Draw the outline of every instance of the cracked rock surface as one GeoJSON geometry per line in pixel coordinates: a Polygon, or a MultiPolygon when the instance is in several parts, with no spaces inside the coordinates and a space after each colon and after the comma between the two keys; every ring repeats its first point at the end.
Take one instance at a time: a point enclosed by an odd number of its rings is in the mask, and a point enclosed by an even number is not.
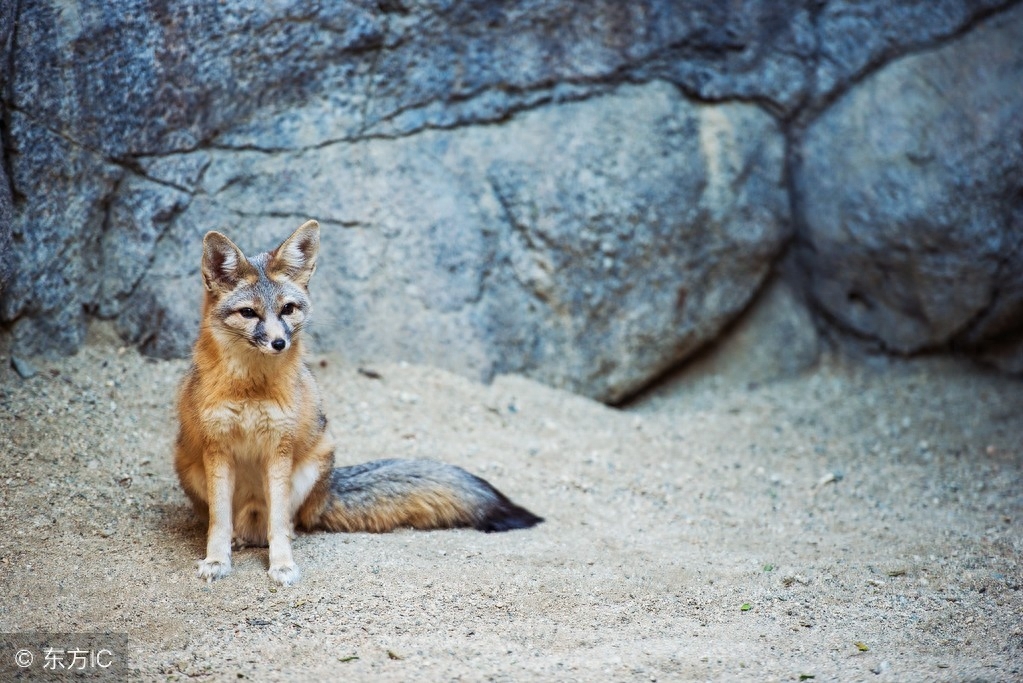
{"type": "Polygon", "coordinates": [[[795,234],[806,293],[828,320],[899,353],[955,345],[1017,370],[1020,314],[1019,189],[1019,60],[1011,56],[1018,1],[717,3],[710,0],[575,3],[539,0],[509,5],[399,0],[329,3],[103,2],[0,2],[4,164],[0,170],[0,316],[22,353],[76,351],[90,317],[111,319],[122,336],[157,357],[184,356],[196,332],[200,238],[209,229],[225,230],[249,252],[268,248],[307,217],[322,221],[325,250],[316,283],[319,348],[341,350],[352,359],[409,359],[483,378],[514,371],[606,401],[621,401],[711,341],[750,303],[795,234]],[[912,201],[899,209],[907,220],[888,222],[895,202],[863,201],[872,187],[912,187],[913,202],[938,204],[933,224],[949,238],[924,240],[912,201]],[[835,266],[833,226],[856,223],[852,244],[870,241],[871,249],[835,266]],[[879,244],[873,224],[902,225],[907,259],[879,244]],[[907,262],[937,262],[942,277],[905,277],[907,262]],[[888,167],[885,155],[904,141],[919,161],[888,167]],[[928,290],[924,298],[948,303],[906,311],[905,293],[928,290]],[[972,235],[985,243],[969,267],[955,266],[972,235]],[[937,85],[900,88],[900,68],[937,85]],[[847,118],[856,110],[878,115],[864,127],[847,118]],[[859,310],[893,296],[903,298],[868,315],[859,310]],[[911,123],[918,120],[927,137],[912,141],[911,123]],[[948,202],[937,188],[953,188],[962,200],[948,202]],[[853,297],[842,270],[857,273],[853,297]],[[858,284],[880,271],[871,293],[858,284]],[[846,185],[849,167],[863,177],[846,185]],[[877,136],[894,138],[878,152],[877,136]],[[956,281],[954,297],[940,287],[956,281]]]}
{"type": "MultiPolygon", "coordinates": [[[[775,121],[755,107],[692,105],[667,83],[623,86],[603,97],[524,113],[500,127],[472,126],[453,132],[427,132],[407,138],[329,145],[287,154],[246,151],[200,152],[210,159],[192,201],[174,222],[146,277],[121,311],[121,330],[162,356],[184,355],[191,340],[175,331],[198,324],[197,244],[208,225],[222,226],[249,252],[271,248],[313,208],[324,225],[322,255],[313,290],[318,320],[313,329],[321,347],[337,346],[362,361],[369,352],[438,365],[488,378],[499,372],[526,372],[549,383],[608,400],[620,399],[716,333],[751,298],[787,235],[787,207],[783,186],[783,149],[775,121]],[[138,318],[142,311],[176,327],[145,337],[158,321],[138,318]]],[[[146,206],[146,217],[172,213],[184,202],[179,191],[143,181],[123,195],[128,206],[146,206]]],[[[133,241],[144,245],[154,231],[139,229],[133,241]]]]}
{"type": "Polygon", "coordinates": [[[1020,85],[1023,72],[1023,6],[989,20],[959,40],[940,49],[899,60],[875,74],[833,106],[807,130],[796,180],[802,213],[801,255],[810,279],[809,291],[825,311],[846,327],[902,354],[943,347],[950,343],[973,349],[1017,373],[1023,369],[1023,89],[1020,85]]]}

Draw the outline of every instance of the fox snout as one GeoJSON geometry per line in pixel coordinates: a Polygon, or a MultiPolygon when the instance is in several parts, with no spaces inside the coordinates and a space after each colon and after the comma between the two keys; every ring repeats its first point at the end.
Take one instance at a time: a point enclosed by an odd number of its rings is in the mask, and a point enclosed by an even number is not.
{"type": "Polygon", "coordinates": [[[291,330],[284,320],[270,318],[257,324],[252,339],[261,352],[272,354],[277,354],[287,350],[291,344],[291,330]]]}
{"type": "Polygon", "coordinates": [[[290,344],[288,340],[284,338],[278,338],[270,341],[264,340],[257,340],[257,347],[262,351],[266,353],[273,354],[281,353],[289,348],[290,344]]]}

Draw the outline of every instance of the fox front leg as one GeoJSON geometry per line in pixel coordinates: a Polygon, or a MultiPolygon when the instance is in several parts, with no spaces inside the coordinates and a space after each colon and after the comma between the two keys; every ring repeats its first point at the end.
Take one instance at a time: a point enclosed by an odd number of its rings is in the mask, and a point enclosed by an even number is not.
{"type": "Polygon", "coordinates": [[[227,576],[231,568],[232,508],[232,500],[234,488],[234,470],[221,454],[204,454],[209,521],[206,558],[198,563],[198,577],[209,582],[227,576]]]}
{"type": "Polygon", "coordinates": [[[293,525],[291,499],[291,482],[292,468],[290,444],[284,442],[267,464],[266,495],[268,510],[269,576],[279,585],[292,585],[300,578],[300,572],[293,559],[292,548],[293,525]]]}

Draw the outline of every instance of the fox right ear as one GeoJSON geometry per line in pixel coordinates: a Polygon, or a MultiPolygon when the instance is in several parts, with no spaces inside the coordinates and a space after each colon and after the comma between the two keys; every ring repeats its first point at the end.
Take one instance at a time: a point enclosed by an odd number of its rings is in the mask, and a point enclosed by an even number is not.
{"type": "Polygon", "coordinates": [[[234,288],[240,280],[248,274],[253,269],[237,246],[221,233],[212,230],[205,235],[203,242],[204,249],[202,261],[202,273],[206,289],[211,292],[226,292],[234,288]]]}
{"type": "Polygon", "coordinates": [[[319,244],[319,223],[314,220],[309,220],[303,224],[276,249],[271,254],[271,259],[268,268],[273,274],[281,275],[294,281],[304,287],[308,286],[309,281],[315,270],[319,244]]]}

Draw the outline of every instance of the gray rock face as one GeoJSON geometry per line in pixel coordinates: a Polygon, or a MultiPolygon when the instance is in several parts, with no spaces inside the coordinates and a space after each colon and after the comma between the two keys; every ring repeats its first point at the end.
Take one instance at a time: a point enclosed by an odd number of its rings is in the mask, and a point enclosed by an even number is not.
{"type": "Polygon", "coordinates": [[[53,350],[63,353],[74,353],[84,340],[85,312],[95,305],[99,276],[107,266],[99,247],[99,240],[106,221],[105,205],[123,174],[121,167],[108,163],[98,155],[45,128],[33,124],[19,111],[10,112],[11,129],[12,185],[26,199],[16,202],[12,230],[14,238],[12,266],[14,271],[0,302],[0,318],[14,322],[15,344],[26,351],[53,350]],[[27,156],[33,163],[21,163],[27,156]]]}
{"type": "Polygon", "coordinates": [[[612,0],[583,3],[531,0],[508,6],[481,0],[456,3],[404,0],[315,3],[299,0],[270,4],[250,1],[154,3],[124,0],[115,7],[99,0],[20,2],[8,102],[43,126],[53,127],[72,140],[115,159],[192,150],[201,146],[248,145],[269,149],[371,135],[395,136],[417,130],[504,119],[509,112],[578,97],[623,80],[667,79],[698,98],[760,100],[788,114],[808,100],[823,98],[891,55],[954,33],[991,9],[1010,4],[1009,0],[944,0],[922,4],[916,0],[819,2],[808,0],[719,2],[715,0],[640,0],[625,4],[612,0]]]}
{"type": "Polygon", "coordinates": [[[13,221],[13,207],[9,180],[1,165],[0,167],[0,292],[1,294],[11,274],[13,258],[11,225],[13,221]]]}
{"type": "MultiPolygon", "coordinates": [[[[516,3],[389,0],[312,3],[305,0],[153,3],[43,0],[17,3],[0,1],[0,30],[5,184],[0,176],[0,279],[10,270],[0,303],[0,322],[12,329],[20,352],[72,352],[81,344],[89,315],[112,319],[123,336],[156,356],[184,355],[194,337],[198,313],[197,248],[206,229],[225,229],[249,250],[268,248],[307,217],[324,224],[325,267],[317,276],[320,348],[343,348],[357,358],[409,358],[481,376],[516,371],[611,401],[626,397],[666,367],[712,339],[753,296],[789,235],[784,145],[848,88],[897,56],[969,31],[1011,0],[787,1],[641,0],[637,2],[538,0],[516,3]]],[[[957,294],[977,318],[946,338],[992,357],[1014,358],[1018,267],[1003,255],[988,306],[975,307],[983,292],[957,294]]],[[[807,132],[805,172],[834,175],[812,159],[821,123],[807,132]]],[[[1005,209],[991,209],[979,184],[964,194],[979,199],[977,214],[1005,209]]],[[[815,284],[829,268],[806,261],[815,284]]],[[[817,229],[806,204],[807,248],[817,229]]],[[[1006,76],[995,76],[981,93],[1003,88],[1006,76]]],[[[933,317],[955,329],[959,313],[933,317]]],[[[976,179],[995,174],[978,161],[976,179]]]]}
{"type": "Polygon", "coordinates": [[[651,85],[641,89],[627,88],[593,106],[564,107],[572,116],[540,114],[524,116],[520,135],[503,137],[502,153],[484,169],[512,230],[503,238],[502,258],[511,267],[494,277],[500,288],[491,313],[504,356],[497,369],[529,372],[543,381],[611,401],[619,400],[710,339],[742,309],[756,291],[788,235],[782,140],[774,121],[756,108],[740,105],[694,106],[679,98],[671,87],[651,85]]]}
{"type": "Polygon", "coordinates": [[[961,2],[957,0],[935,0],[931,2],[889,2],[885,0],[853,0],[848,1],[813,3],[809,5],[815,31],[816,47],[812,61],[813,100],[818,101],[844,89],[873,69],[901,55],[927,47],[933,47],[940,39],[953,35],[974,24],[993,12],[1015,3],[996,0],[978,0],[974,2],[961,2]]]}
{"type": "Polygon", "coordinates": [[[728,336],[719,344],[714,345],[692,362],[684,365],[665,384],[664,389],[675,390],[682,388],[694,389],[743,383],[750,385],[791,377],[813,366],[819,360],[821,343],[809,311],[801,300],[801,296],[784,280],[775,277],[761,292],[743,315],[737,319],[728,336]]]}
{"type": "Polygon", "coordinates": [[[803,161],[795,176],[804,231],[800,234],[802,261],[810,277],[810,291],[824,310],[844,327],[903,354],[955,344],[979,350],[1011,369],[1023,367],[1023,84],[1023,11],[1023,6],[991,19],[962,38],[938,50],[898,60],[877,73],[837,103],[808,129],[802,148],[803,161]]]}
{"type": "MultiPolygon", "coordinates": [[[[308,215],[323,224],[323,252],[314,285],[318,321],[313,329],[321,347],[342,348],[361,358],[379,356],[429,362],[487,378],[498,372],[520,372],[606,400],[619,400],[693,348],[711,339],[754,293],[788,234],[781,135],[772,119],[754,107],[691,105],[669,84],[622,87],[605,96],[522,114],[500,127],[471,127],[398,139],[331,145],[291,155],[225,151],[203,155],[205,170],[194,201],[175,220],[151,270],[160,277],[141,281],[126,305],[125,321],[142,309],[173,326],[146,340],[141,335],[153,325],[122,322],[127,332],[168,356],[185,352],[189,338],[175,332],[197,324],[199,242],[206,227],[224,227],[249,252],[271,247],[308,215]],[[183,284],[189,292],[187,307],[175,308],[183,284]]],[[[181,193],[145,183],[121,191],[126,205],[148,207],[134,215],[155,215],[154,204],[176,210],[181,193]]]]}
{"type": "MultiPolygon", "coordinates": [[[[11,182],[7,174],[6,152],[0,162],[0,296],[11,275],[13,258],[12,247],[13,199],[11,192],[11,182]]],[[[11,41],[15,18],[15,8],[13,2],[0,1],[0,64],[9,64],[11,48],[11,41]]],[[[0,95],[4,92],[7,81],[0,66],[0,95]]],[[[0,125],[0,145],[6,148],[6,133],[0,125]]],[[[0,118],[6,118],[6,101],[0,101],[0,118]]]]}

